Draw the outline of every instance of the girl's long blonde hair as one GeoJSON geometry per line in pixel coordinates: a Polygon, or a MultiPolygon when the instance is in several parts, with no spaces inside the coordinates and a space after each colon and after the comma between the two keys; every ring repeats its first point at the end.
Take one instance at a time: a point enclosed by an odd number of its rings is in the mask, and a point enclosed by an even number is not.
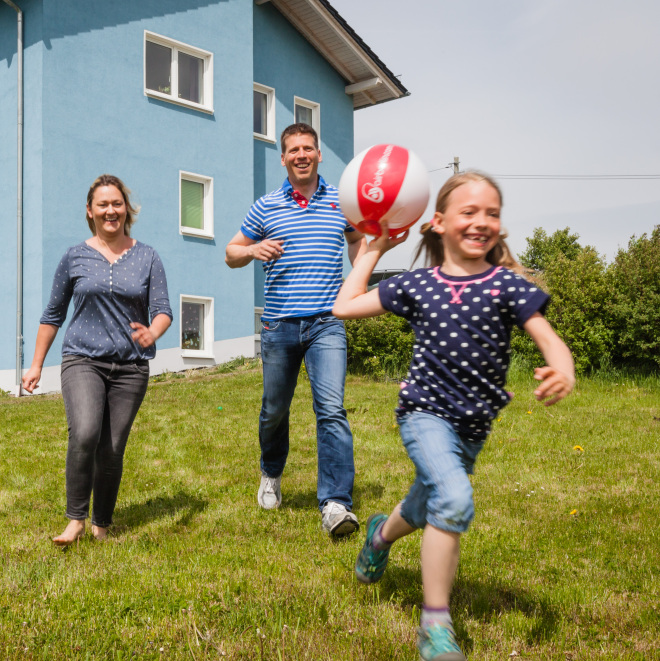
{"type": "MultiPolygon", "coordinates": [[[[455,174],[447,180],[438,193],[436,204],[436,212],[445,213],[448,206],[449,198],[452,192],[459,187],[469,182],[485,182],[492,186],[498,194],[501,207],[503,203],[503,197],[500,187],[489,175],[473,170],[455,174]]],[[[444,247],[441,234],[433,231],[431,223],[426,221],[421,227],[420,232],[422,236],[414,255],[413,264],[424,254],[424,264],[429,267],[440,266],[444,263],[444,247]]],[[[523,271],[522,266],[514,258],[506,242],[507,233],[502,230],[497,244],[487,253],[486,260],[493,265],[500,265],[520,273],[523,271]]]]}

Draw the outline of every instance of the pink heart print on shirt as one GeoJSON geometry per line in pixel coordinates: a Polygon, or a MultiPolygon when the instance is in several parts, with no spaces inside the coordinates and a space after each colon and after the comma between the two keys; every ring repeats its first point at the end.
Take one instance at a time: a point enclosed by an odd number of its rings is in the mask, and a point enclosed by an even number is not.
{"type": "Polygon", "coordinates": [[[500,291],[499,289],[492,289],[491,288],[490,293],[492,296],[496,296],[499,295],[500,291]]]}

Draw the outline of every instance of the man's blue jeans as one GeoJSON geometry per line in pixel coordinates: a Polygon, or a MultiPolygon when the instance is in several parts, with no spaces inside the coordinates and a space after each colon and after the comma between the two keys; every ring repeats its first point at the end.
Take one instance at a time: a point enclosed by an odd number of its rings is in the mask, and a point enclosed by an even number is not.
{"type": "Polygon", "coordinates": [[[303,358],[310,381],[317,424],[318,481],[317,492],[320,509],[330,500],[338,502],[350,509],[352,505],[352,493],[354,478],[353,440],[343,404],[346,369],[346,337],[343,323],[328,312],[317,316],[285,319],[262,323],[261,343],[264,389],[259,424],[259,437],[261,449],[261,471],[269,477],[279,477],[284,470],[289,450],[289,411],[303,358]]]}

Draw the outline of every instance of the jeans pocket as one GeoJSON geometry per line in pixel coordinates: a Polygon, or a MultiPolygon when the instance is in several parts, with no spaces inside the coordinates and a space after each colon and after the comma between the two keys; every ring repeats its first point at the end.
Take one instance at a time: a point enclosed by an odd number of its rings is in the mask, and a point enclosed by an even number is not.
{"type": "Polygon", "coordinates": [[[136,372],[148,376],[150,371],[149,364],[148,360],[141,360],[134,363],[133,362],[133,366],[136,372]]]}
{"type": "Polygon", "coordinates": [[[266,331],[266,333],[274,331],[281,325],[281,321],[261,321],[262,332],[266,331]]]}

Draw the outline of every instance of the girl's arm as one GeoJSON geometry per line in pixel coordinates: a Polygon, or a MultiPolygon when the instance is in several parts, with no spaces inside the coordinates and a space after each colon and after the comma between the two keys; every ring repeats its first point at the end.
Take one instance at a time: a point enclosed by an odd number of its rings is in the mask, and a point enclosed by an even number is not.
{"type": "Polygon", "coordinates": [[[536,369],[534,378],[542,382],[533,393],[539,402],[549,397],[550,399],[543,403],[547,406],[555,404],[571,392],[575,383],[574,364],[570,351],[564,342],[558,336],[544,317],[537,311],[523,326],[524,330],[530,335],[543,355],[547,365],[536,369]]]}
{"type": "Polygon", "coordinates": [[[381,305],[378,288],[367,291],[368,281],[381,256],[387,251],[405,240],[408,235],[407,230],[402,236],[393,239],[389,237],[389,231],[386,221],[381,221],[382,234],[369,242],[364,253],[355,263],[354,267],[346,279],[339,292],[332,311],[333,315],[341,319],[353,319],[377,316],[388,312],[381,305]]]}

